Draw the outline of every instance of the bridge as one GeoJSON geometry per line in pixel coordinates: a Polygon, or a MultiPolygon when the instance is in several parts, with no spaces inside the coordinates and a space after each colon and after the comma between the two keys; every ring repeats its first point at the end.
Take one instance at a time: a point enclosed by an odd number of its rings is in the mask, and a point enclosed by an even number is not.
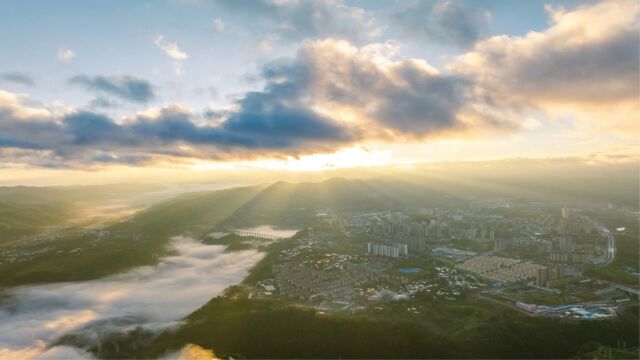
{"type": "Polygon", "coordinates": [[[634,294],[640,296],[640,291],[627,287],[620,285],[615,285],[614,287],[625,292],[634,294]]]}
{"type": "Polygon", "coordinates": [[[235,230],[233,233],[239,236],[250,237],[260,238],[277,241],[285,239],[285,237],[270,234],[255,232],[245,231],[239,230],[235,230]]]}

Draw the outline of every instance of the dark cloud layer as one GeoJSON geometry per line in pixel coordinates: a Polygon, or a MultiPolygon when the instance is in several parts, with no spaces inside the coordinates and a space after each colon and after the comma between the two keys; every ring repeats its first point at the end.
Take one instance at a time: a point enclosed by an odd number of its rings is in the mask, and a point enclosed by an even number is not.
{"type": "MultiPolygon", "coordinates": [[[[330,152],[363,140],[395,141],[399,138],[420,138],[458,130],[468,130],[468,125],[461,116],[469,101],[467,80],[459,76],[442,74],[423,61],[415,60],[392,61],[369,56],[372,49],[358,48],[345,41],[329,39],[305,44],[295,59],[275,61],[264,66],[261,75],[265,82],[262,91],[249,92],[235,102],[232,110],[208,111],[201,115],[177,105],[169,105],[157,110],[144,112],[119,120],[91,111],[75,111],[62,116],[44,115],[26,107],[17,96],[9,94],[4,107],[0,103],[0,147],[46,151],[53,162],[82,164],[119,162],[127,164],[150,161],[155,157],[242,158],[261,156],[295,156],[319,152],[330,152]]],[[[131,82],[132,78],[124,77],[116,79],[76,77],[73,82],[131,97],[137,91],[123,84],[131,82]]]]}
{"type": "MultiPolygon", "coordinates": [[[[297,154],[317,150],[330,150],[339,144],[346,144],[353,140],[352,135],[340,126],[308,110],[270,102],[264,99],[270,95],[263,93],[251,93],[239,102],[242,110],[235,112],[222,112],[226,119],[221,123],[206,120],[178,106],[168,106],[153,115],[139,114],[121,123],[105,115],[88,111],[79,111],[57,118],[53,116],[42,118],[34,116],[18,119],[16,113],[0,106],[0,148],[13,148],[45,152],[53,160],[76,165],[98,162],[142,163],[158,156],[214,158],[226,157],[234,154],[240,157],[264,153],[297,154]]],[[[41,157],[43,153],[37,153],[35,157],[41,157]]]]}
{"type": "Polygon", "coordinates": [[[331,144],[344,144],[355,139],[353,134],[350,134],[348,130],[336,124],[331,120],[308,109],[301,106],[291,106],[286,103],[280,94],[272,90],[268,92],[261,92],[249,93],[239,102],[240,110],[232,113],[222,126],[227,137],[226,141],[231,141],[250,148],[262,148],[285,149],[305,146],[318,147],[324,143],[328,149],[331,144]]]}
{"type": "Polygon", "coordinates": [[[89,103],[89,106],[93,108],[116,108],[120,105],[118,102],[114,101],[102,96],[98,96],[93,100],[89,103]]]}
{"type": "Polygon", "coordinates": [[[94,76],[78,75],[69,80],[70,84],[78,85],[83,87],[90,91],[114,96],[127,101],[142,103],[147,102],[155,97],[151,84],[147,81],[126,75],[110,76],[94,76]]]}
{"type": "Polygon", "coordinates": [[[8,72],[0,74],[0,80],[8,82],[12,82],[18,84],[26,86],[35,86],[35,81],[31,77],[26,74],[19,72],[8,72]]]}
{"type": "Polygon", "coordinates": [[[487,27],[491,17],[488,11],[466,6],[457,0],[415,0],[401,3],[401,9],[392,14],[390,18],[392,23],[406,34],[412,37],[417,37],[424,40],[435,41],[462,47],[469,47],[482,38],[487,33],[487,27]]]}
{"type": "Polygon", "coordinates": [[[469,97],[470,82],[462,76],[441,73],[423,61],[413,59],[394,61],[387,59],[377,59],[368,55],[372,48],[357,48],[344,41],[330,39],[307,44],[293,61],[280,61],[269,64],[263,69],[263,78],[267,80],[265,99],[271,102],[286,99],[286,103],[296,103],[299,107],[324,108],[338,118],[345,112],[358,119],[361,133],[367,138],[379,138],[389,141],[388,135],[417,138],[434,135],[444,131],[466,128],[466,125],[460,115],[468,103],[472,101],[469,97]]]}

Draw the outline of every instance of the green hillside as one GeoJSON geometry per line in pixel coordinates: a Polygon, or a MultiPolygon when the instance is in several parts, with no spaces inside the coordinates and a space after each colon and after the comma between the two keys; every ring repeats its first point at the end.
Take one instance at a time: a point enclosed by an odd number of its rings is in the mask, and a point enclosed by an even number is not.
{"type": "MultiPolygon", "coordinates": [[[[171,236],[187,233],[199,238],[211,231],[266,225],[285,228],[301,228],[313,223],[319,213],[362,211],[370,212],[431,207],[461,207],[467,200],[512,193],[520,186],[514,183],[471,183],[461,179],[440,179],[431,181],[415,178],[386,178],[363,180],[351,180],[336,178],[324,182],[295,184],[280,182],[267,186],[248,187],[187,194],[157,204],[127,219],[93,231],[69,228],[49,239],[23,243],[0,243],[0,286],[49,281],[76,280],[95,278],[141,265],[152,264],[168,252],[166,245],[171,236]]],[[[0,188],[0,215],[0,239],[9,239],[38,232],[44,227],[65,219],[66,213],[55,208],[76,199],[86,199],[90,196],[85,188],[79,190],[82,194],[69,195],[68,201],[62,204],[63,194],[71,192],[52,188],[20,188],[0,188]],[[19,206],[7,205],[9,200],[22,199],[19,206]]],[[[616,263],[601,271],[603,276],[630,279],[626,269],[638,263],[619,256],[616,263]]],[[[619,246],[626,253],[634,254],[632,243],[621,236],[619,246]]],[[[137,186],[121,186],[107,191],[122,194],[136,190],[137,186]]],[[[538,189],[524,191],[527,197],[541,196],[542,190],[538,189]]],[[[99,191],[97,187],[91,187],[92,191],[99,191]]]]}
{"type": "MultiPolygon", "coordinates": [[[[147,358],[158,357],[190,343],[214,350],[218,355],[239,358],[421,358],[475,358],[528,359],[573,358],[598,346],[614,347],[622,341],[632,347],[638,345],[637,306],[628,308],[614,320],[577,322],[552,319],[533,318],[487,303],[440,303],[421,315],[408,315],[401,310],[404,304],[400,301],[392,311],[368,312],[361,314],[331,313],[319,313],[313,309],[298,307],[276,300],[234,299],[218,296],[190,315],[184,325],[178,329],[165,332],[155,339],[136,330],[110,338],[100,347],[91,348],[95,355],[106,358],[130,357],[147,358]],[[141,342],[145,344],[135,349],[135,344],[141,342]]],[[[62,344],[77,344],[70,337],[62,344]]]]}
{"type": "Polygon", "coordinates": [[[47,230],[53,225],[68,225],[69,221],[79,214],[84,207],[98,204],[113,199],[127,199],[134,195],[163,188],[159,186],[128,184],[117,184],[115,185],[80,186],[46,187],[30,187],[26,186],[0,187],[0,244],[35,235],[47,230]]]}
{"type": "Polygon", "coordinates": [[[125,197],[132,194],[138,194],[143,192],[159,190],[163,189],[163,186],[142,184],[110,184],[108,185],[64,186],[40,187],[21,186],[5,187],[0,187],[0,202],[7,202],[29,204],[40,204],[63,203],[67,204],[77,202],[91,202],[120,197],[125,197]]]}
{"type": "Polygon", "coordinates": [[[70,229],[58,237],[44,241],[20,243],[0,247],[0,287],[42,282],[75,281],[98,278],[139,266],[155,264],[159,257],[169,254],[167,246],[170,237],[188,232],[196,236],[200,236],[230,214],[260,191],[261,187],[246,187],[209,192],[184,195],[154,206],[126,220],[92,231],[70,229]],[[16,254],[20,255],[17,260],[7,261],[16,254]]]}
{"type": "Polygon", "coordinates": [[[34,235],[49,226],[62,223],[67,219],[71,211],[69,207],[61,204],[25,204],[10,202],[0,202],[0,244],[19,239],[25,236],[34,235]]]}

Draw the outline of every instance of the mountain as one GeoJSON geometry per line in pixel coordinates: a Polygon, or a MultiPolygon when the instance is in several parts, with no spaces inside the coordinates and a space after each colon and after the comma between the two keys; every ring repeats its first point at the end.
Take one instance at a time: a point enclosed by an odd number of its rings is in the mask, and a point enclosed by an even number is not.
{"type": "Polygon", "coordinates": [[[116,198],[121,198],[140,193],[160,190],[165,187],[159,185],[137,184],[110,184],[108,185],[89,185],[67,186],[36,187],[26,186],[0,186],[0,202],[8,202],[30,204],[70,203],[81,202],[93,202],[116,198]]]}
{"type": "Polygon", "coordinates": [[[163,188],[155,185],[117,184],[115,185],[80,186],[48,187],[32,187],[26,186],[0,187],[0,244],[45,232],[54,230],[54,227],[72,226],[71,221],[82,216],[83,211],[98,204],[105,204],[111,200],[126,200],[130,203],[133,196],[143,194],[163,188]]]}
{"type": "Polygon", "coordinates": [[[230,216],[247,202],[253,200],[264,188],[260,186],[253,187],[243,187],[207,192],[201,192],[185,194],[150,207],[136,215],[129,220],[113,226],[109,229],[118,232],[138,232],[146,234],[155,234],[152,236],[163,238],[180,234],[184,232],[190,232],[195,236],[199,236],[230,216]]]}
{"type": "MultiPolygon", "coordinates": [[[[525,199],[544,199],[562,203],[581,202],[600,205],[605,199],[587,195],[587,188],[603,186],[586,180],[574,186],[574,192],[563,192],[572,182],[551,179],[536,186],[527,180],[478,179],[462,176],[436,178],[399,176],[364,180],[352,180],[337,178],[315,183],[296,183],[279,182],[266,186],[242,187],[215,191],[188,193],[156,204],[125,219],[90,230],[69,228],[31,241],[2,242],[2,240],[36,233],[61,220],[66,216],[62,208],[55,208],[54,204],[68,204],[73,199],[87,199],[92,195],[86,188],[79,189],[80,193],[74,194],[67,189],[0,188],[0,287],[35,282],[85,280],[104,276],[137,266],[153,264],[172,251],[167,246],[171,237],[186,233],[200,239],[209,232],[267,225],[282,228],[303,228],[313,223],[320,213],[375,212],[434,207],[441,208],[458,208],[466,206],[468,200],[507,196],[525,199]]],[[[616,194],[632,194],[638,191],[629,182],[615,190],[616,194]]],[[[135,193],[135,187],[115,190],[118,194],[135,193]]]]}
{"type": "Polygon", "coordinates": [[[227,229],[248,227],[266,224],[283,227],[298,227],[310,224],[315,219],[317,214],[323,212],[377,211],[400,209],[404,206],[403,202],[377,190],[364,180],[348,180],[341,178],[335,178],[323,182],[294,184],[285,182],[278,182],[266,188],[237,210],[228,218],[218,225],[218,229],[227,229]]]}
{"type": "Polygon", "coordinates": [[[155,264],[160,257],[170,254],[171,250],[166,246],[172,236],[189,233],[198,238],[263,189],[259,187],[245,187],[201,193],[186,194],[157,204],[127,219],[95,229],[70,229],[41,236],[36,240],[0,244],[0,291],[3,286],[13,286],[31,283],[90,280],[105,276],[139,266],[155,264]]]}

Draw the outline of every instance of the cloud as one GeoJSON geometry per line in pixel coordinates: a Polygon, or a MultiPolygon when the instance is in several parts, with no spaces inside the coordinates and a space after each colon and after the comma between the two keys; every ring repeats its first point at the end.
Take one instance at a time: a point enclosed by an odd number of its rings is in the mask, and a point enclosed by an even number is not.
{"type": "Polygon", "coordinates": [[[106,76],[96,76],[92,77],[84,75],[79,75],[70,79],[68,83],[83,86],[88,90],[115,96],[121,99],[133,102],[143,103],[152,100],[154,96],[153,88],[149,82],[128,75],[106,76]]]}
{"type": "Polygon", "coordinates": [[[355,135],[346,128],[336,123],[331,119],[295,103],[291,104],[277,90],[273,92],[255,92],[247,94],[243,99],[238,102],[239,110],[228,114],[221,126],[223,138],[219,139],[221,144],[252,149],[280,149],[291,154],[330,150],[340,144],[346,144],[354,140],[355,135]]]}
{"type": "Polygon", "coordinates": [[[383,28],[377,24],[373,16],[362,8],[345,5],[341,0],[315,1],[277,0],[219,0],[215,4],[223,11],[232,16],[242,17],[251,22],[253,28],[264,34],[276,34],[280,39],[298,41],[311,38],[326,37],[338,37],[348,39],[353,42],[361,43],[376,37],[383,32],[383,28]]]}
{"type": "MultiPolygon", "coordinates": [[[[399,43],[390,41],[359,46],[347,41],[333,38],[303,42],[295,56],[269,62],[255,75],[263,85],[261,89],[245,93],[223,109],[190,110],[179,104],[172,104],[116,119],[94,112],[70,110],[59,115],[30,104],[25,97],[0,91],[0,155],[6,161],[26,161],[32,151],[32,164],[43,166],[79,166],[98,163],[141,164],[158,160],[280,158],[318,153],[330,153],[359,144],[414,142],[437,138],[456,139],[493,136],[531,129],[539,113],[574,118],[579,126],[597,126],[598,131],[636,136],[638,128],[638,70],[640,34],[636,31],[640,6],[634,1],[607,1],[574,9],[548,8],[552,21],[548,29],[519,36],[496,36],[477,42],[472,50],[450,61],[444,70],[437,69],[422,59],[398,58],[399,43]]],[[[80,77],[71,80],[90,89],[141,103],[154,97],[149,84],[129,77],[80,77]]]]}
{"type": "Polygon", "coordinates": [[[213,27],[216,32],[220,32],[224,30],[226,26],[225,22],[221,19],[220,18],[216,18],[213,22],[213,27]]]}
{"type": "Polygon", "coordinates": [[[165,40],[163,34],[156,37],[154,42],[166,55],[175,60],[184,60],[188,58],[188,56],[185,52],[180,49],[177,43],[170,42],[165,40]]]}
{"type": "Polygon", "coordinates": [[[547,7],[552,23],[545,31],[531,32],[523,36],[496,36],[478,43],[473,51],[463,55],[451,66],[454,71],[474,79],[478,90],[497,101],[497,106],[519,108],[535,108],[553,115],[574,117],[586,125],[598,124],[602,127],[621,133],[637,128],[638,100],[640,92],[639,74],[640,50],[640,34],[638,30],[639,2],[632,0],[604,1],[594,4],[581,6],[570,11],[561,8],[547,7]]]}
{"type": "Polygon", "coordinates": [[[469,47],[485,36],[492,15],[488,11],[466,6],[457,0],[449,0],[433,1],[417,0],[402,3],[401,8],[390,16],[391,23],[403,31],[406,35],[430,41],[435,41],[462,47],[469,47]]]}
{"type": "Polygon", "coordinates": [[[109,99],[101,96],[99,96],[90,102],[89,106],[93,108],[117,108],[120,104],[109,99]]]}
{"type": "MultiPolygon", "coordinates": [[[[49,115],[46,121],[26,118],[18,123],[11,118],[24,107],[18,97],[10,104],[15,111],[0,119],[0,134],[7,134],[1,147],[34,150],[41,159],[43,151],[48,152],[46,165],[68,163],[72,166],[109,162],[142,163],[164,158],[239,159],[262,157],[283,157],[332,152],[362,142],[372,141],[393,142],[443,136],[465,136],[486,132],[512,131],[520,126],[517,122],[481,109],[472,93],[473,87],[467,78],[453,74],[443,74],[421,59],[393,60],[397,45],[392,43],[372,44],[359,48],[343,40],[329,39],[305,43],[295,58],[278,60],[265,65],[260,74],[265,84],[262,90],[247,93],[224,110],[209,109],[204,114],[190,111],[177,103],[128,116],[117,121],[105,115],[86,111],[70,111],[60,116],[49,115]]],[[[133,90],[139,87],[125,86],[132,78],[75,77],[72,82],[128,99],[146,100],[133,90]]]]}
{"type": "MultiPolygon", "coordinates": [[[[324,116],[348,129],[354,134],[363,133],[366,138],[393,141],[402,138],[420,138],[459,131],[476,130],[484,127],[497,128],[512,128],[514,124],[498,119],[471,119],[474,113],[470,82],[465,77],[452,74],[443,74],[423,60],[417,59],[393,60],[394,48],[391,44],[374,44],[359,48],[343,40],[328,39],[320,41],[309,42],[304,45],[294,60],[284,60],[273,62],[264,67],[262,74],[267,84],[261,96],[271,104],[283,103],[313,110],[316,114],[324,116]]],[[[239,114],[246,108],[241,102],[239,114]]]]}
{"type": "Polygon", "coordinates": [[[188,344],[178,351],[171,353],[163,355],[160,359],[161,360],[217,360],[219,359],[212,350],[204,348],[194,344],[188,344]]]}
{"type": "Polygon", "coordinates": [[[35,86],[35,83],[33,79],[29,76],[23,73],[17,72],[7,72],[9,73],[4,73],[0,74],[0,80],[11,82],[22,85],[27,86],[35,86]]]}
{"type": "Polygon", "coordinates": [[[136,114],[118,122],[107,116],[89,111],[73,111],[56,116],[43,109],[30,109],[22,103],[23,99],[15,96],[6,104],[0,103],[0,148],[9,149],[0,153],[6,162],[26,162],[36,166],[83,166],[99,163],[115,163],[138,164],[161,158],[207,158],[248,157],[272,153],[291,154],[333,149],[336,144],[350,142],[352,138],[349,132],[329,120],[306,109],[271,103],[259,93],[247,96],[242,102],[243,112],[218,112],[215,116],[225,115],[224,121],[218,118],[204,118],[177,104],[136,114]],[[32,159],[26,152],[32,150],[32,159]]]}
{"type": "Polygon", "coordinates": [[[0,120],[10,118],[15,121],[29,120],[35,122],[45,120],[49,118],[51,114],[47,109],[31,107],[26,104],[25,103],[27,99],[26,96],[12,93],[4,90],[0,90],[0,120]]]}
{"type": "Polygon", "coordinates": [[[176,325],[183,318],[231,285],[242,281],[250,269],[262,258],[263,254],[253,250],[237,252],[224,252],[224,247],[201,244],[190,238],[177,237],[171,242],[178,254],[162,259],[158,265],[137,268],[125,273],[93,281],[22,287],[7,291],[0,307],[0,358],[32,358],[41,356],[45,358],[86,357],[88,352],[68,346],[52,346],[64,335],[72,334],[88,348],[95,346],[103,337],[133,329],[140,326],[149,331],[154,332],[176,325]]]}
{"type": "Polygon", "coordinates": [[[59,49],[57,53],[57,60],[62,63],[65,63],[71,61],[76,56],[74,52],[72,50],[68,49],[59,49]]]}

